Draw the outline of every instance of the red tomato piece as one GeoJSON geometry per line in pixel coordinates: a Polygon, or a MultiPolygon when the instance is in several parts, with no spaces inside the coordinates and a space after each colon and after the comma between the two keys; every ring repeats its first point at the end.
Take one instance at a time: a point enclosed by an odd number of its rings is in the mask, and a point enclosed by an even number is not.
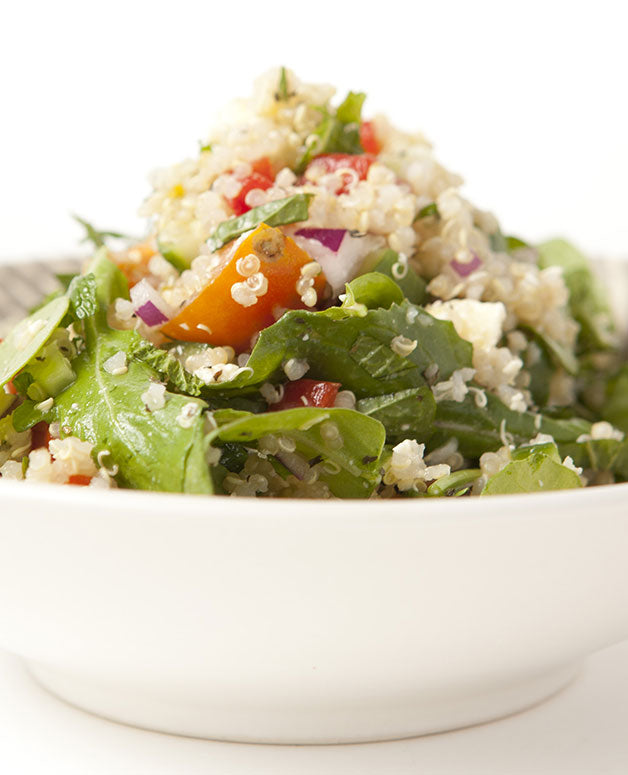
{"type": "Polygon", "coordinates": [[[331,153],[318,156],[311,161],[305,173],[305,177],[308,178],[308,171],[315,170],[318,172],[331,173],[346,170],[347,172],[342,175],[343,183],[335,193],[340,194],[347,193],[349,187],[354,180],[353,173],[357,174],[358,180],[365,180],[369,169],[375,158],[372,154],[368,153],[354,155],[338,153],[331,153]]]}
{"type": "Polygon", "coordinates": [[[240,190],[236,196],[232,198],[225,197],[227,202],[236,215],[241,215],[252,208],[245,201],[247,193],[254,189],[268,190],[273,184],[274,178],[269,159],[266,156],[252,163],[252,173],[241,180],[241,186],[240,190]]]}
{"type": "Polygon", "coordinates": [[[284,394],[282,400],[278,403],[270,406],[269,409],[274,411],[294,408],[311,407],[328,408],[333,406],[341,384],[339,383],[309,379],[301,379],[287,383],[284,387],[284,394]]]}
{"type": "Polygon", "coordinates": [[[68,484],[80,486],[86,486],[90,484],[92,477],[84,475],[76,474],[70,476],[68,480],[68,484]]]}
{"type": "Polygon", "coordinates": [[[44,447],[47,447],[52,437],[49,432],[49,424],[43,421],[33,426],[31,430],[31,448],[32,450],[44,447]]]}
{"type": "Polygon", "coordinates": [[[12,381],[11,381],[7,383],[7,385],[8,393],[12,395],[17,395],[17,391],[15,387],[14,386],[12,381]]]}
{"type": "Polygon", "coordinates": [[[376,155],[381,151],[381,145],[376,136],[374,124],[370,121],[363,121],[360,126],[359,134],[360,142],[365,152],[376,155]]]}

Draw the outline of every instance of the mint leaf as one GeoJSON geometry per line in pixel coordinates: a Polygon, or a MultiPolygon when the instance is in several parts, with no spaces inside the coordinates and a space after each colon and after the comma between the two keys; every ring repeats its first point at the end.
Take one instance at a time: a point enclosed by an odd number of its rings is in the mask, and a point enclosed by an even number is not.
{"type": "Polygon", "coordinates": [[[146,340],[141,338],[132,343],[128,352],[129,356],[146,364],[157,372],[162,380],[166,381],[170,389],[193,396],[200,396],[205,385],[203,381],[186,371],[180,361],[169,352],[156,347],[146,340]]]}
{"type": "Polygon", "coordinates": [[[308,219],[309,203],[314,194],[301,193],[282,199],[273,201],[251,209],[240,216],[221,222],[206,242],[212,252],[264,222],[267,226],[278,226],[306,220],[308,219]]]}
{"type": "Polygon", "coordinates": [[[395,444],[407,438],[425,440],[431,433],[436,407],[432,392],[428,386],[424,386],[400,391],[394,393],[375,396],[360,399],[356,405],[356,410],[381,422],[386,429],[386,439],[388,443],[395,444]]]}

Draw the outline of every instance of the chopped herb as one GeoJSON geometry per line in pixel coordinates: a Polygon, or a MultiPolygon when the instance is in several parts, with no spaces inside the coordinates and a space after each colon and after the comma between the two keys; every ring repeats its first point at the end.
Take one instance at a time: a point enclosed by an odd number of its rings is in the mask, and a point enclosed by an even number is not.
{"type": "Polygon", "coordinates": [[[436,203],[432,202],[421,209],[414,218],[414,222],[415,222],[424,218],[434,216],[439,218],[440,216],[436,203]]]}
{"type": "Polygon", "coordinates": [[[280,77],[276,94],[275,95],[275,99],[278,101],[286,101],[289,99],[290,95],[288,91],[287,79],[287,75],[286,68],[282,66],[280,70],[280,77]]]}
{"type": "Polygon", "coordinates": [[[217,250],[221,247],[262,223],[272,226],[278,226],[306,220],[308,219],[309,203],[314,195],[301,193],[282,199],[273,201],[250,210],[238,217],[223,221],[216,229],[207,241],[208,246],[212,252],[217,250]]]}
{"type": "Polygon", "coordinates": [[[322,116],[321,121],[312,133],[313,137],[304,150],[294,170],[298,174],[302,174],[312,159],[316,156],[329,153],[362,154],[364,150],[361,144],[359,132],[362,106],[366,97],[364,93],[350,92],[333,115],[325,106],[317,108],[322,116]]]}
{"type": "Polygon", "coordinates": [[[119,232],[104,230],[98,230],[86,220],[75,214],[72,216],[85,230],[85,235],[81,241],[82,242],[91,242],[97,249],[105,246],[107,237],[118,239],[132,239],[130,236],[119,232]]]}

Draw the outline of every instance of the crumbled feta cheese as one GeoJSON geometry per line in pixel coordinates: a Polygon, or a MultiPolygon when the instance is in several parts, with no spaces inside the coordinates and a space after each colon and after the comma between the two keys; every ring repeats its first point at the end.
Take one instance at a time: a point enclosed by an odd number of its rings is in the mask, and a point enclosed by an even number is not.
{"type": "Polygon", "coordinates": [[[191,428],[193,425],[196,419],[200,414],[201,408],[199,404],[194,402],[189,402],[182,407],[176,419],[177,423],[183,428],[191,428]]]}
{"type": "Polygon", "coordinates": [[[141,399],[149,411],[155,411],[164,407],[166,403],[165,391],[166,391],[165,385],[159,383],[151,382],[149,386],[145,392],[141,394],[141,399]]]}
{"type": "Polygon", "coordinates": [[[103,369],[108,373],[115,376],[121,375],[127,373],[128,369],[127,364],[127,354],[123,351],[118,351],[103,363],[103,369]]]}

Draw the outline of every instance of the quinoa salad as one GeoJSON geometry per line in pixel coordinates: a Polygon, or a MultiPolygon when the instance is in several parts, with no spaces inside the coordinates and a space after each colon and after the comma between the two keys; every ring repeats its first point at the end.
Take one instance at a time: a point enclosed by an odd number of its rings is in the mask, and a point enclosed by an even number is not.
{"type": "Polygon", "coordinates": [[[442,167],[424,137],[400,131],[383,116],[365,117],[363,92],[335,100],[332,86],[302,83],[291,71],[279,67],[258,79],[252,97],[232,103],[194,157],[152,175],[152,191],[139,211],[149,220],[144,239],[99,230],[80,218],[95,249],[79,274],[59,277],[61,286],[0,342],[0,479],[204,494],[324,498],[380,498],[473,496],[576,488],[628,480],[628,368],[606,297],[582,253],[560,238],[536,246],[503,233],[494,215],[477,208],[460,194],[462,179],[442,167]]]}

